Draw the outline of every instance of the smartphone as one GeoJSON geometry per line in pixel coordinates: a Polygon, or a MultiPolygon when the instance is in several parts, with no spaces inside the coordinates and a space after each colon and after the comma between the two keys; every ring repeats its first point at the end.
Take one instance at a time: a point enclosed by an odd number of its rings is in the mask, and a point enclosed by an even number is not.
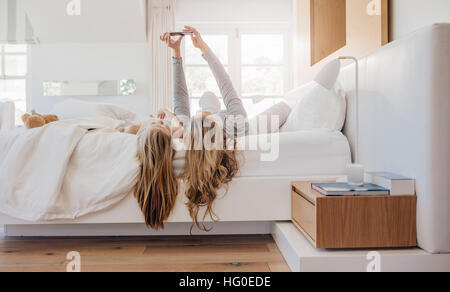
{"type": "Polygon", "coordinates": [[[172,32],[171,31],[170,36],[183,36],[192,35],[195,33],[191,32],[172,32]]]}

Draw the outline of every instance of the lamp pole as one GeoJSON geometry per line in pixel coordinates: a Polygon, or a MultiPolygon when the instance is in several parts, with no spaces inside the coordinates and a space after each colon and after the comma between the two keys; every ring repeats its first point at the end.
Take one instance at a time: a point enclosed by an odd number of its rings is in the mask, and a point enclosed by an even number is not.
{"type": "Polygon", "coordinates": [[[355,94],[356,102],[355,100],[356,108],[356,133],[355,152],[355,163],[358,164],[360,163],[359,150],[359,63],[357,58],[350,56],[342,56],[338,58],[340,59],[338,60],[353,60],[355,63],[355,94]]]}

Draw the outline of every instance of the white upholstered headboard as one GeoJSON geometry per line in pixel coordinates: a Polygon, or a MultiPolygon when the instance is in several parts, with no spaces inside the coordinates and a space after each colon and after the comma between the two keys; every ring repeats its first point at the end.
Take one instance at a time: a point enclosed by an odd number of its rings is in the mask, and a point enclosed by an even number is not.
{"type": "MultiPolygon", "coordinates": [[[[417,182],[418,208],[418,239],[420,247],[432,253],[450,253],[450,24],[436,24],[417,31],[404,39],[392,43],[360,60],[360,153],[361,161],[369,171],[389,171],[416,178],[417,182]]],[[[348,93],[348,116],[344,131],[354,149],[355,141],[354,64],[341,70],[340,82],[348,93]]]]}

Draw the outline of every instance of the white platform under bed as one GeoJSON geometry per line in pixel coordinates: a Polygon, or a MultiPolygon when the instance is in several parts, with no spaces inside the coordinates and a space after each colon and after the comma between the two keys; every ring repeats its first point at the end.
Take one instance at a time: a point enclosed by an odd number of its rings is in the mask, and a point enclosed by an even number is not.
{"type": "Polygon", "coordinates": [[[272,235],[290,268],[294,272],[364,272],[369,271],[392,272],[450,272],[450,254],[432,254],[419,248],[391,249],[380,249],[338,250],[316,249],[292,223],[288,222],[279,222],[272,225],[272,235]],[[378,257],[378,259],[373,258],[374,252],[378,257]],[[378,266],[374,266],[375,262],[378,266]],[[374,267],[379,268],[374,270],[374,267]]]}

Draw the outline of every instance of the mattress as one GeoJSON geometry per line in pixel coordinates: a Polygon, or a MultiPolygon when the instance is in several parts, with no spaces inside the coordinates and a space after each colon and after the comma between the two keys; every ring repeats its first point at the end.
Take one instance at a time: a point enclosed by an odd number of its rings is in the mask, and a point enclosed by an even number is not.
{"type": "MultiPolygon", "coordinates": [[[[257,136],[259,143],[257,150],[248,150],[244,151],[244,160],[237,177],[259,177],[308,176],[345,174],[347,164],[351,163],[351,156],[350,147],[347,138],[340,132],[334,132],[327,130],[316,130],[314,131],[302,131],[298,132],[263,135],[257,136]]],[[[249,136],[246,140],[249,146],[249,140],[253,138],[249,136]]]]}

